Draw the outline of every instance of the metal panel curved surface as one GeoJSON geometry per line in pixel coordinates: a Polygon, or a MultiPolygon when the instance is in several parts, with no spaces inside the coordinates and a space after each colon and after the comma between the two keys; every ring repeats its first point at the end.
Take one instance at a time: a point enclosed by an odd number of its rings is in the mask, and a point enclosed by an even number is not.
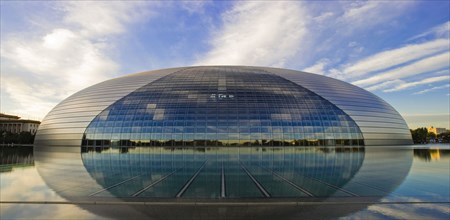
{"type": "MultiPolygon", "coordinates": [[[[84,132],[93,119],[103,111],[117,101],[140,88],[160,78],[182,70],[189,69],[188,74],[194,74],[206,71],[225,69],[238,73],[250,70],[267,74],[274,74],[288,80],[325,99],[347,114],[359,127],[364,139],[364,145],[388,145],[411,144],[412,142],[409,130],[404,120],[394,108],[380,98],[365,90],[342,81],[319,75],[291,70],[261,67],[225,66],[216,66],[214,67],[187,67],[157,70],[134,74],[106,81],[87,88],[71,96],[60,103],[45,117],[36,135],[35,144],[43,149],[49,149],[57,147],[51,150],[65,149],[69,147],[80,147],[84,132]]],[[[283,92],[281,88],[278,92],[283,92]]]]}
{"type": "Polygon", "coordinates": [[[53,150],[64,149],[68,147],[76,147],[80,152],[81,141],[86,128],[92,120],[96,116],[103,110],[116,101],[142,86],[147,84],[168,74],[169,74],[185,68],[173,68],[160,70],[144,72],[130,75],[105,81],[82,90],[65,99],[51,110],[43,120],[37,132],[34,143],[38,147],[37,150],[49,149],[51,147],[57,147],[53,150]],[[67,136],[61,134],[71,134],[67,136]]]}
{"type": "Polygon", "coordinates": [[[365,145],[397,145],[412,144],[412,141],[408,126],[400,114],[389,104],[377,96],[361,88],[345,82],[325,76],[292,70],[272,68],[263,68],[266,70],[283,77],[304,87],[326,99],[337,106],[349,115],[357,124],[363,133],[365,145]]]}

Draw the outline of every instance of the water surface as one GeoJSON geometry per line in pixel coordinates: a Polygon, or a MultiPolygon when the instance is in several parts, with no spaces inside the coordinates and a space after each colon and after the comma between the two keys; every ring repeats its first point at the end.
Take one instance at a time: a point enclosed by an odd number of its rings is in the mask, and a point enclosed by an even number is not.
{"type": "Polygon", "coordinates": [[[0,185],[1,219],[112,219],[131,218],[170,219],[261,219],[268,218],[293,219],[301,217],[368,219],[448,219],[450,215],[450,145],[416,145],[399,147],[360,147],[348,148],[290,147],[282,148],[272,147],[172,148],[118,148],[84,149],[82,153],[74,154],[33,152],[32,148],[1,148],[0,185]]]}

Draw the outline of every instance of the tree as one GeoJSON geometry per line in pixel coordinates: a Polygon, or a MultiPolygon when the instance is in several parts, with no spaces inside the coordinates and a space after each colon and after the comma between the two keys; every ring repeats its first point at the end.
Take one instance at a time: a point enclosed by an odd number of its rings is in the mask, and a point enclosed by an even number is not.
{"type": "Polygon", "coordinates": [[[428,132],[427,128],[418,128],[414,130],[410,129],[410,130],[412,137],[414,143],[416,144],[420,144],[427,143],[427,138],[428,132]]]}
{"type": "Polygon", "coordinates": [[[20,144],[33,144],[34,140],[34,135],[29,132],[22,131],[22,132],[18,134],[17,142],[20,144]]]}
{"type": "Polygon", "coordinates": [[[432,132],[428,132],[427,135],[427,142],[432,143],[434,143],[436,139],[436,134],[432,132]]]}
{"type": "Polygon", "coordinates": [[[442,139],[442,142],[445,143],[450,143],[450,131],[448,130],[445,132],[440,134],[439,133],[437,137],[440,139],[442,139]]]}
{"type": "Polygon", "coordinates": [[[20,133],[14,133],[7,131],[0,131],[0,143],[3,144],[33,144],[35,135],[30,132],[24,131],[20,133]]]}

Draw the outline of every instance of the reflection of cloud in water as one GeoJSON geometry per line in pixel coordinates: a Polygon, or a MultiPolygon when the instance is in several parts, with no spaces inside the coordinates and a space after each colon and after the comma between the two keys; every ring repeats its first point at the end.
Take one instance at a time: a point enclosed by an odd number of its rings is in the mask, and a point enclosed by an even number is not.
{"type": "Polygon", "coordinates": [[[25,168],[15,168],[14,172],[6,173],[1,173],[1,197],[2,201],[50,201],[48,200],[54,201],[65,200],[54,192],[54,191],[48,188],[46,184],[38,174],[36,171],[35,167],[29,167],[25,168]]]}
{"type": "MultiPolygon", "coordinates": [[[[403,203],[387,204],[377,204],[371,205],[364,210],[345,217],[342,219],[448,219],[450,215],[450,204],[438,203],[428,203],[422,200],[413,198],[407,198],[405,197],[400,199],[411,203],[401,204],[403,203]]],[[[398,202],[398,199],[393,200],[389,200],[383,199],[382,202],[398,202]]]]}
{"type": "MultiPolygon", "coordinates": [[[[0,188],[0,198],[1,202],[8,201],[67,201],[61,197],[48,187],[36,171],[35,167],[27,167],[25,168],[14,168],[13,172],[3,173],[0,174],[1,187],[0,188]]],[[[73,205],[61,205],[39,204],[8,204],[2,203],[1,205],[0,219],[28,219],[32,218],[39,219],[65,219],[69,218],[78,219],[87,219],[100,218],[77,206],[73,205]]]]}
{"type": "MultiPolygon", "coordinates": [[[[257,219],[277,218],[284,219],[299,219],[304,217],[319,216],[326,219],[343,216],[347,219],[384,219],[388,218],[415,219],[446,219],[450,214],[449,191],[448,187],[449,177],[442,172],[448,171],[449,155],[441,157],[439,161],[428,162],[413,156],[413,150],[378,149],[366,148],[363,162],[356,173],[348,166],[341,166],[338,177],[351,179],[341,188],[358,194],[360,197],[344,198],[333,195],[327,199],[319,198],[305,198],[298,200],[306,205],[293,205],[288,201],[296,201],[292,199],[282,200],[289,202],[284,205],[271,205],[269,200],[259,199],[267,205],[250,205],[220,206],[194,205],[152,204],[151,200],[144,200],[151,202],[146,205],[142,204],[132,205],[119,199],[109,198],[76,197],[76,192],[82,192],[82,187],[96,190],[102,185],[94,180],[102,175],[101,169],[86,169],[81,162],[80,154],[52,154],[39,155],[36,165],[44,175],[46,183],[43,182],[33,167],[21,168],[15,167],[13,172],[1,173],[1,201],[67,201],[63,198],[68,198],[69,204],[0,204],[2,210],[0,218],[45,219],[100,219],[104,216],[120,219],[130,218],[139,219],[151,217],[173,219],[195,219],[201,214],[219,215],[224,219],[247,219],[250,215],[257,219]],[[113,205],[107,204],[101,205],[101,201],[108,202],[114,200],[120,204],[113,205]],[[95,204],[81,204],[87,201],[96,201],[100,203],[95,204]],[[316,204],[307,203],[308,201],[320,202],[316,204]],[[431,202],[448,202],[446,203],[429,203],[431,202]],[[75,205],[69,203],[74,201],[75,205]]],[[[321,169],[331,165],[336,168],[336,150],[312,148],[316,150],[299,149],[303,154],[315,152],[326,157],[328,162],[316,168],[325,171],[330,169],[321,169]]],[[[270,158],[287,161],[285,151],[273,151],[270,158]]],[[[305,168],[314,170],[313,163],[304,161],[305,168]]],[[[131,159],[129,154],[135,154],[141,151],[130,151],[121,155],[131,159]]],[[[343,153],[354,160],[362,157],[343,153]]],[[[111,156],[109,152],[98,155],[111,156]]],[[[307,156],[303,158],[323,158],[307,156]]],[[[268,151],[262,152],[257,153],[263,155],[268,151]]],[[[219,200],[225,203],[230,200],[219,200]]],[[[250,164],[246,164],[248,169],[250,164]]]]}
{"type": "MultiPolygon", "coordinates": [[[[132,217],[141,216],[171,219],[194,219],[201,214],[205,214],[235,219],[245,219],[251,216],[256,219],[277,218],[302,218],[314,215],[329,218],[344,216],[365,208],[371,203],[377,203],[379,199],[389,194],[401,184],[408,172],[412,162],[413,150],[380,150],[369,148],[354,150],[349,148],[269,148],[264,150],[255,148],[226,148],[223,152],[215,148],[195,151],[185,149],[143,148],[130,150],[123,153],[112,151],[90,151],[83,154],[81,158],[79,153],[68,153],[64,155],[58,154],[37,153],[36,159],[40,173],[48,184],[60,194],[71,201],[115,201],[123,204],[113,209],[107,206],[79,205],[84,209],[89,210],[99,215],[116,218],[118,215],[132,217]],[[205,166],[208,175],[217,176],[220,181],[220,175],[216,175],[214,167],[221,167],[221,160],[224,159],[237,169],[229,173],[237,176],[246,177],[240,166],[244,166],[264,186],[270,186],[277,176],[269,178],[272,171],[282,177],[278,181],[275,188],[267,187],[268,191],[272,190],[289,189],[290,184],[296,184],[312,193],[316,198],[301,196],[297,198],[279,198],[275,201],[292,202],[339,202],[335,205],[278,205],[273,205],[274,200],[261,198],[231,199],[208,199],[203,197],[203,205],[196,204],[196,200],[165,198],[165,204],[151,204],[160,201],[153,198],[134,198],[130,196],[143,187],[150,184],[150,180],[161,179],[160,165],[175,166],[171,171],[178,167],[193,166],[193,161],[197,161],[200,167],[205,158],[210,163],[205,166]],[[130,180],[95,195],[101,189],[125,181],[119,176],[123,171],[130,180]],[[152,171],[155,178],[139,180],[133,177],[152,171]],[[123,201],[145,202],[149,205],[132,205],[123,201]],[[363,198],[363,203],[348,204],[344,201],[358,201],[363,198]],[[348,192],[361,196],[355,198],[348,192]],[[258,205],[247,205],[259,201],[258,205]],[[287,180],[283,188],[280,188],[282,183],[287,180]],[[72,184],[72,190],[65,185],[72,184]],[[66,160],[59,160],[63,155],[66,160]],[[177,212],[172,212],[176,208],[177,212]]],[[[207,177],[204,182],[209,188],[216,183],[207,177]]],[[[185,181],[170,181],[166,183],[177,184],[181,187],[185,181]]],[[[193,181],[190,187],[194,189],[207,189],[194,187],[199,183],[193,181]]],[[[183,175],[183,180],[188,180],[192,175],[183,175]]],[[[197,169],[190,170],[190,174],[194,174],[197,169]]],[[[184,194],[198,196],[198,194],[189,194],[189,190],[184,194]]],[[[199,180],[205,174],[199,173],[199,180]]],[[[175,196],[178,190],[175,190],[171,196],[175,196]]],[[[250,181],[248,186],[255,187],[250,181]]]]}
{"type": "Polygon", "coordinates": [[[1,211],[0,218],[3,219],[105,219],[105,218],[93,214],[75,205],[60,204],[56,205],[50,204],[1,204],[1,211]]]}
{"type": "Polygon", "coordinates": [[[436,152],[436,150],[424,149],[414,149],[414,161],[404,182],[398,187],[388,196],[381,199],[379,204],[374,204],[369,206],[365,209],[347,216],[343,219],[449,219],[450,215],[450,199],[449,195],[450,191],[448,187],[450,180],[448,173],[450,161],[450,150],[439,150],[441,155],[440,160],[428,160],[430,152],[436,152]],[[382,204],[384,203],[393,203],[391,204],[382,204]]]}
{"type": "MultiPolygon", "coordinates": [[[[386,198],[381,200],[381,202],[387,202],[385,203],[393,202],[397,202],[400,200],[404,202],[415,203],[422,203],[420,204],[414,204],[418,206],[416,207],[425,208],[430,210],[434,210],[439,212],[446,213],[450,214],[450,204],[436,203],[429,203],[429,201],[417,198],[407,197],[405,197],[401,196],[403,197],[390,198],[386,198]]],[[[406,205],[403,204],[392,204],[401,207],[406,205]]]]}

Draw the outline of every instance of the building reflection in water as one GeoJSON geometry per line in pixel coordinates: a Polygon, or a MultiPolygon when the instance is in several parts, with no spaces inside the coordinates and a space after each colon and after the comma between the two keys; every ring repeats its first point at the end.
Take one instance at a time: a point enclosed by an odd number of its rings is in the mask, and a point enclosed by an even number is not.
{"type": "Polygon", "coordinates": [[[351,193],[339,189],[350,180],[360,167],[364,159],[364,148],[339,148],[335,149],[323,148],[253,148],[249,147],[241,148],[224,148],[143,148],[107,149],[102,151],[93,149],[87,150],[82,154],[82,160],[87,170],[103,189],[89,195],[94,196],[105,196],[110,193],[115,197],[209,198],[250,198],[273,197],[277,198],[294,197],[325,197],[335,193],[344,196],[351,196],[351,193]]]}
{"type": "Polygon", "coordinates": [[[27,147],[17,146],[13,147],[5,146],[4,147],[0,147],[0,172],[10,172],[16,167],[21,167],[32,166],[34,165],[34,161],[33,152],[27,145],[27,147]]]}
{"type": "Polygon", "coordinates": [[[448,151],[437,149],[414,149],[414,157],[417,157],[425,161],[438,161],[441,159],[441,155],[442,157],[449,156],[450,151],[446,150],[448,151]]]}
{"type": "Polygon", "coordinates": [[[134,148],[84,148],[81,153],[68,153],[35,151],[36,165],[40,174],[50,187],[70,201],[113,201],[122,204],[120,209],[99,205],[82,207],[105,217],[138,216],[142,215],[159,219],[196,218],[201,215],[216,216],[226,219],[260,219],[273,217],[296,218],[315,214],[324,218],[340,217],[363,208],[393,191],[404,180],[411,166],[413,155],[412,150],[400,150],[381,148],[372,148],[268,147],[165,148],[161,147],[138,147],[134,148]],[[323,205],[330,202],[344,202],[338,209],[323,205]],[[349,202],[364,201],[360,204],[344,205],[349,202]],[[130,205],[126,202],[142,202],[142,205],[130,205]],[[175,206],[178,212],[173,212],[175,206]]]}

